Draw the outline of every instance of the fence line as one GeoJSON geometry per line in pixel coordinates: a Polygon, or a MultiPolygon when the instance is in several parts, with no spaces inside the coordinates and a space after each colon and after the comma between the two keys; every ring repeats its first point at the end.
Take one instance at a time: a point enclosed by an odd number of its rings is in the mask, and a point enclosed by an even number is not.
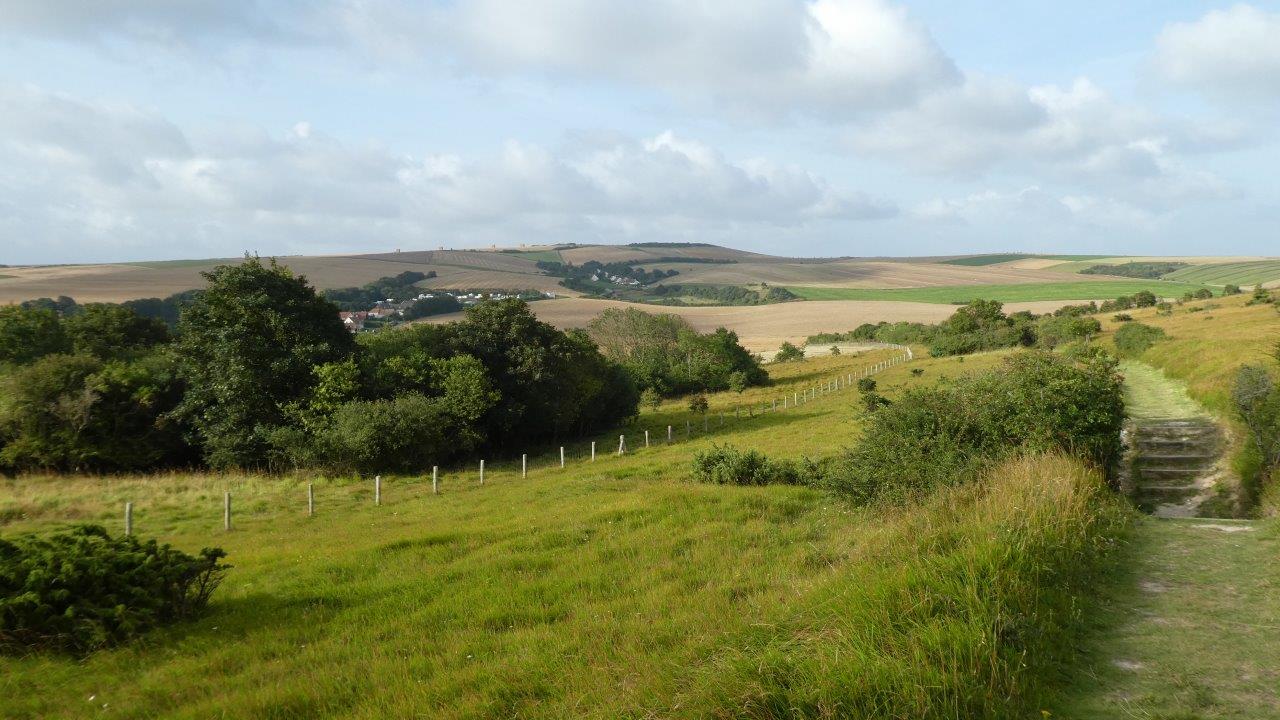
{"type": "MultiPolygon", "coordinates": [[[[782,410],[796,409],[818,398],[854,387],[856,379],[866,378],[903,363],[913,361],[914,355],[909,346],[889,345],[891,349],[902,350],[902,354],[855,371],[820,380],[803,389],[792,390],[789,406],[786,392],[782,393],[782,410]]],[[[223,497],[224,532],[232,530],[232,493],[226,490],[223,497]]],[[[124,528],[126,536],[133,533],[133,502],[129,501],[124,505],[124,528]]],[[[762,401],[759,406],[760,418],[767,414],[775,414],[780,410],[776,397],[767,402],[762,401]]],[[[307,517],[315,516],[315,492],[313,483],[307,483],[307,517]]],[[[438,466],[432,466],[431,479],[432,495],[440,495],[440,475],[438,466]]],[[[382,493],[381,475],[374,475],[374,504],[381,507],[382,493]]],[[[521,456],[521,478],[527,478],[529,471],[528,454],[524,452],[521,456]]],[[[617,456],[624,456],[627,450],[625,433],[619,435],[617,456]]],[[[485,485],[486,460],[479,459],[479,486],[485,485]]],[[[703,413],[703,437],[712,434],[707,413],[703,413]]],[[[559,446],[559,467],[566,468],[565,446],[559,446]]],[[[748,419],[755,419],[755,401],[745,406],[748,419]]],[[[685,440],[692,440],[692,421],[686,418],[685,440]]],[[[590,462],[596,461],[596,440],[590,442],[590,462]]],[[[674,443],[673,424],[667,426],[667,443],[674,443]]],[[[733,405],[734,419],[741,419],[742,405],[733,405]]],[[[724,429],[726,412],[719,410],[719,427],[724,429]]],[[[650,430],[644,429],[645,448],[650,448],[650,430]]]]}

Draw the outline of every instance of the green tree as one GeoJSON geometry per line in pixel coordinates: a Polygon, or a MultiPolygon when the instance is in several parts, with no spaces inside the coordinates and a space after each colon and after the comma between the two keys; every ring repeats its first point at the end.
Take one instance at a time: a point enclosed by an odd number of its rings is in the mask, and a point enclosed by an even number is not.
{"type": "Polygon", "coordinates": [[[0,464],[19,469],[48,469],[66,471],[131,471],[189,462],[194,458],[184,438],[184,428],[168,415],[181,400],[183,387],[171,357],[159,352],[129,360],[102,361],[89,356],[49,355],[16,370],[0,384],[0,464]]]}
{"type": "Polygon", "coordinates": [[[49,308],[30,308],[14,305],[0,306],[0,363],[24,364],[46,355],[67,351],[71,349],[58,314],[49,308]]]}
{"type": "Polygon", "coordinates": [[[297,423],[296,408],[310,400],[316,381],[314,367],[344,360],[354,352],[354,341],[339,320],[337,307],[318,296],[306,280],[272,260],[267,264],[256,258],[247,258],[244,263],[219,267],[203,275],[208,281],[207,290],[183,309],[177,350],[189,388],[181,409],[201,437],[209,464],[218,468],[260,466],[266,463],[274,429],[297,423]]]}
{"type": "Polygon", "coordinates": [[[639,401],[642,406],[655,410],[662,404],[662,395],[653,387],[647,387],[641,392],[639,401]]]}
{"type": "Polygon", "coordinates": [[[1159,300],[1154,293],[1148,290],[1143,290],[1136,293],[1133,297],[1133,302],[1136,307],[1141,308],[1155,306],[1159,300]]]}
{"type": "Polygon", "coordinates": [[[102,303],[91,303],[82,306],[81,311],[65,319],[63,325],[75,353],[91,355],[103,359],[119,358],[140,350],[144,350],[169,341],[168,327],[160,320],[141,316],[132,309],[122,305],[102,303]]]}

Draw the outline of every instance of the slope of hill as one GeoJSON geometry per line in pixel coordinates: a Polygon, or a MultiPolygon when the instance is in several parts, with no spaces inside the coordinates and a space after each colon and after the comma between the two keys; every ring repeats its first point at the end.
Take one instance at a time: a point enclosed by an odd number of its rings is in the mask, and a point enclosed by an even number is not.
{"type": "Polygon", "coordinates": [[[1200,264],[1178,270],[1165,276],[1169,280],[1216,285],[1236,284],[1244,287],[1259,284],[1270,287],[1280,286],[1280,260],[1266,260],[1228,263],[1200,264]]]}

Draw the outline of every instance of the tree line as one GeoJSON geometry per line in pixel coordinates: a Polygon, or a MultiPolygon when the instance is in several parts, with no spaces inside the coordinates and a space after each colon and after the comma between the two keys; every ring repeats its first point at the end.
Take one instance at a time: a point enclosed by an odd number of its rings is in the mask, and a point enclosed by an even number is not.
{"type": "Polygon", "coordinates": [[[303,466],[359,470],[423,468],[478,452],[511,453],[617,423],[635,415],[640,390],[626,366],[603,355],[585,331],[562,332],[536,319],[522,300],[491,301],[471,307],[462,321],[353,336],[342,326],[336,306],[286,267],[254,258],[204,273],[209,286],[182,303],[176,328],[125,305],[89,303],[66,315],[46,306],[0,306],[0,469],[114,472],[173,466],[280,469],[303,466]]]}

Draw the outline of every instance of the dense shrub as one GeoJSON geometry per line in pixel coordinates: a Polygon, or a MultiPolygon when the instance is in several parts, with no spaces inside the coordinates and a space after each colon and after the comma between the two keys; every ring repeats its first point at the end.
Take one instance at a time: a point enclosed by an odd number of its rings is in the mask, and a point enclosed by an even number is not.
{"type": "Polygon", "coordinates": [[[651,314],[632,308],[622,310],[608,309],[588,325],[587,332],[604,356],[622,365],[639,388],[652,388],[666,395],[730,389],[735,373],[740,373],[748,386],[766,384],[768,377],[755,357],[740,345],[737,334],[721,327],[712,333],[701,334],[694,330],[687,320],[672,314],[651,314]]]}
{"type": "Polygon", "coordinates": [[[1096,318],[1087,316],[1064,315],[1042,317],[1037,323],[1036,328],[1037,342],[1041,347],[1052,349],[1062,344],[1079,340],[1088,340],[1101,332],[1101,324],[1096,318]]]}
{"type": "Polygon", "coordinates": [[[1242,367],[1237,371],[1232,390],[1232,400],[1238,414],[1249,431],[1251,443],[1262,463],[1263,474],[1280,466],[1280,391],[1268,370],[1262,366],[1251,365],[1242,367]]]}
{"type": "Polygon", "coordinates": [[[1062,450],[1109,469],[1120,454],[1119,434],[1124,415],[1120,377],[1116,374],[1114,361],[1095,357],[1079,364],[1046,352],[1026,352],[1009,357],[999,370],[943,386],[909,389],[893,404],[875,412],[860,442],[826,467],[825,483],[857,502],[906,499],[938,487],[968,481],[993,462],[1018,451],[1062,450]]]}
{"type": "Polygon", "coordinates": [[[1159,341],[1165,338],[1166,334],[1163,329],[1137,322],[1125,324],[1116,331],[1114,338],[1115,345],[1118,353],[1122,355],[1132,357],[1140,355],[1159,341]]]}
{"type": "Polygon", "coordinates": [[[731,445],[713,445],[711,449],[695,453],[693,468],[695,478],[702,482],[731,485],[802,484],[806,475],[804,464],[785,460],[774,460],[755,450],[742,451],[731,445]]]}
{"type": "Polygon", "coordinates": [[[127,360],[104,361],[85,355],[50,355],[16,369],[0,380],[0,466],[22,470],[101,471],[130,471],[192,463],[198,458],[186,439],[186,427],[170,415],[182,399],[184,387],[172,357],[162,351],[127,360]]]}
{"type": "Polygon", "coordinates": [[[218,563],[226,555],[222,550],[206,548],[195,557],[152,540],[144,543],[131,536],[111,538],[102,527],[84,526],[44,537],[30,535],[0,542],[0,650],[21,653],[39,648],[83,652],[129,640],[157,626],[192,617],[203,609],[229,566],[218,563]]]}
{"type": "Polygon", "coordinates": [[[779,350],[775,355],[773,359],[777,362],[785,362],[802,360],[805,356],[805,350],[789,342],[783,342],[779,350]]]}
{"type": "Polygon", "coordinates": [[[63,320],[64,327],[74,352],[104,359],[122,358],[137,352],[146,350],[169,341],[169,327],[161,320],[142,316],[128,306],[103,303],[91,303],[82,306],[80,312],[63,320]]]}
{"type": "Polygon", "coordinates": [[[27,363],[49,354],[65,352],[70,349],[70,344],[61,325],[58,314],[54,310],[46,308],[30,308],[13,305],[0,306],[0,363],[27,363]]]}

